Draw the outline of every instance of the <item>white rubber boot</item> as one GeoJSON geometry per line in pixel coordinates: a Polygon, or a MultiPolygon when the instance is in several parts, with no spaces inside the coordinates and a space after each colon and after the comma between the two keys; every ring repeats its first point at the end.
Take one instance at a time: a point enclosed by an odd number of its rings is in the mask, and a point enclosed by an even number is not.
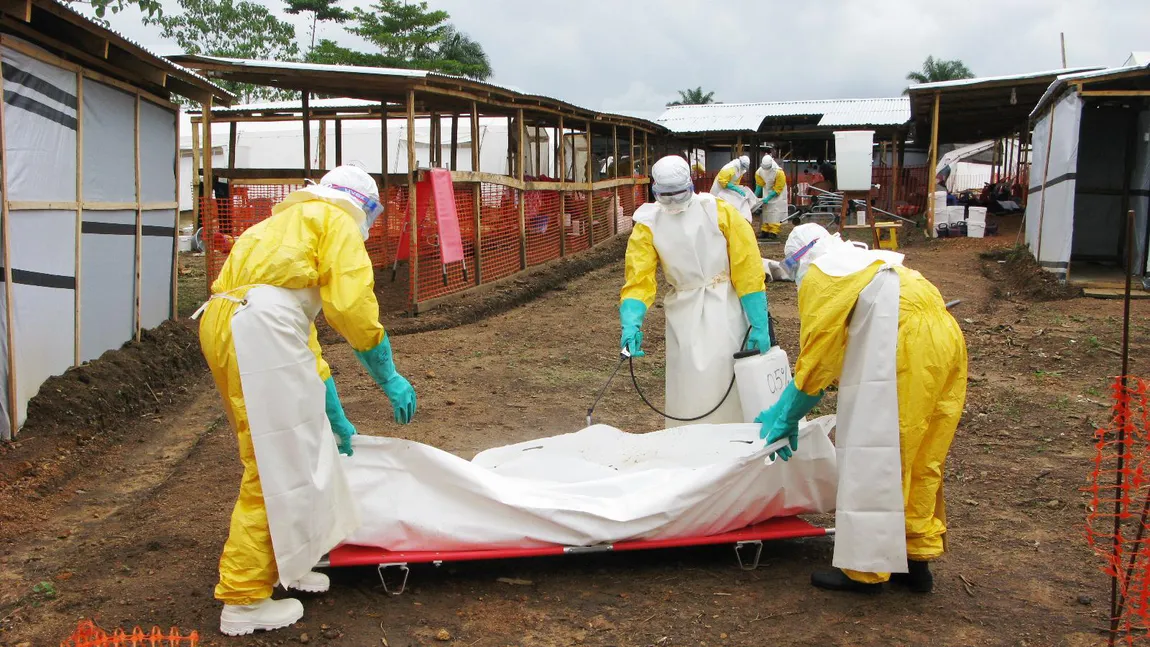
{"type": "Polygon", "coordinates": [[[303,617],[304,611],[302,603],[295,599],[273,600],[269,598],[251,605],[225,605],[221,615],[220,630],[224,635],[231,636],[249,635],[256,631],[267,631],[285,628],[294,624],[303,617]]]}
{"type": "Polygon", "coordinates": [[[300,591],[310,593],[323,593],[328,591],[330,587],[330,580],[327,575],[314,571],[310,571],[299,580],[285,585],[285,589],[300,591]]]}

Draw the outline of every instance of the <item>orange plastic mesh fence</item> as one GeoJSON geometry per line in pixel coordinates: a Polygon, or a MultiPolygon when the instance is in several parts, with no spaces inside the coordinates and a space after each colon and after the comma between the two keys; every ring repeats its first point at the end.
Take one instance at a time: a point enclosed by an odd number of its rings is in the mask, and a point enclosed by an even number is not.
{"type": "MultiPolygon", "coordinates": [[[[411,211],[407,186],[389,187],[386,198],[386,213],[372,226],[366,245],[372,264],[383,272],[377,275],[377,283],[387,298],[380,300],[385,309],[398,309],[477,286],[479,277],[486,284],[509,276],[526,268],[558,259],[563,253],[574,254],[589,249],[592,236],[588,211],[588,192],[565,192],[562,202],[558,191],[520,191],[497,184],[456,183],[453,187],[465,261],[448,264],[445,275],[439,248],[437,223],[432,208],[417,217],[418,278],[412,279],[408,261],[394,263],[401,240],[410,238],[411,211]],[[479,246],[476,245],[476,186],[479,199],[479,246]],[[519,218],[519,201],[524,200],[524,228],[521,236],[519,218]]],[[[228,200],[200,200],[210,281],[217,276],[237,235],[271,215],[271,207],[303,184],[276,184],[235,186],[228,200]]],[[[631,230],[634,211],[648,199],[646,185],[596,190],[593,202],[595,244],[631,230]]]]}
{"type": "Polygon", "coordinates": [[[1147,382],[1132,377],[1124,379],[1117,378],[1112,388],[1113,400],[1110,420],[1106,427],[1096,430],[1094,468],[1088,490],[1092,495],[1087,517],[1086,531],[1088,544],[1103,560],[1105,573],[1117,580],[1118,589],[1117,628],[1121,630],[1128,644],[1149,639],[1144,630],[1150,629],[1150,526],[1147,522],[1150,509],[1150,431],[1147,382]],[[1119,529],[1115,535],[1115,518],[1119,529]],[[1120,476],[1121,487],[1115,486],[1120,476]]]}
{"type": "Polygon", "coordinates": [[[81,621],[71,636],[60,643],[61,647],[197,647],[199,643],[199,634],[194,631],[185,637],[178,629],[173,627],[165,635],[159,627],[154,627],[147,634],[138,626],[129,634],[118,628],[109,634],[90,621],[81,621]]]}
{"type": "Polygon", "coordinates": [[[566,250],[569,255],[586,250],[590,247],[590,231],[587,206],[589,192],[566,192],[566,219],[565,223],[566,239],[566,250]]]}
{"type": "Polygon", "coordinates": [[[560,210],[560,194],[556,191],[530,191],[525,193],[525,221],[527,241],[527,265],[532,266],[544,263],[560,257],[561,215],[560,210]]]}

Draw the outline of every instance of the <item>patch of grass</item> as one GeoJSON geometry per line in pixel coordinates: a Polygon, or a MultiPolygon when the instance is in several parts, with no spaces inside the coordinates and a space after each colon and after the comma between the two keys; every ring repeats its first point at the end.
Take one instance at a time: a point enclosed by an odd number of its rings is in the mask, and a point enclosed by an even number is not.
{"type": "Polygon", "coordinates": [[[1096,387],[1090,387],[1085,390],[1087,395],[1094,397],[1102,397],[1102,391],[1096,387]]]}
{"type": "Polygon", "coordinates": [[[1088,343],[1091,349],[1096,349],[1101,348],[1102,344],[1095,335],[1088,338],[1088,343]]]}
{"type": "Polygon", "coordinates": [[[1069,408],[1070,402],[1069,397],[1064,395],[1059,397],[1056,401],[1054,406],[1057,410],[1065,412],[1069,408]]]}
{"type": "Polygon", "coordinates": [[[1048,378],[1060,378],[1062,375],[1062,373],[1058,371],[1054,371],[1036,370],[1034,373],[1036,378],[1041,380],[1048,378]]]}

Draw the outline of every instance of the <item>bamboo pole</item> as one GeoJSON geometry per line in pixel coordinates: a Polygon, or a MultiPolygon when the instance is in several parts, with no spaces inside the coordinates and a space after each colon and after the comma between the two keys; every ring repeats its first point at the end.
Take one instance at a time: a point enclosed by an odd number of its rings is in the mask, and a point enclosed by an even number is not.
{"type": "Polygon", "coordinates": [[[560,114],[556,137],[559,143],[557,159],[559,166],[559,180],[560,184],[559,203],[560,257],[566,257],[566,221],[567,217],[566,208],[566,194],[565,190],[566,180],[566,155],[564,127],[564,117],[560,114]]]}
{"type": "MultiPolygon", "coordinates": [[[[83,139],[84,135],[83,102],[83,76],[77,73],[76,181],[75,256],[74,274],[75,278],[74,297],[74,366],[79,366],[81,362],[82,322],[82,239],[83,201],[83,139]]],[[[177,135],[176,160],[177,178],[179,165],[178,126],[180,120],[176,119],[177,135]]],[[[177,225],[176,240],[178,243],[178,205],[177,208],[177,225]]]]}
{"type": "Polygon", "coordinates": [[[932,237],[936,235],[935,228],[935,220],[934,195],[936,188],[936,172],[938,153],[938,140],[940,100],[941,94],[936,91],[934,95],[933,109],[931,127],[930,154],[930,164],[927,170],[928,182],[927,202],[928,212],[927,224],[928,228],[927,235],[932,237]]]}
{"type": "MultiPolygon", "coordinates": [[[[593,142],[593,138],[591,126],[591,121],[587,120],[586,125],[587,159],[587,183],[593,187],[593,157],[592,152],[593,142]]],[[[589,246],[593,247],[595,242],[594,237],[594,188],[588,190],[587,200],[588,234],[589,246]]]]}
{"type": "Polygon", "coordinates": [[[142,331],[142,318],[141,314],[142,304],[142,205],[140,145],[140,126],[141,100],[138,92],[135,97],[134,136],[136,221],[135,242],[135,340],[140,342],[142,331]]]}
{"type": "Polygon", "coordinates": [[[450,153],[450,168],[453,172],[459,170],[458,165],[458,137],[459,115],[456,111],[451,114],[450,153]]]}
{"type": "Polygon", "coordinates": [[[406,110],[407,115],[407,142],[408,146],[407,165],[407,180],[409,211],[409,272],[410,300],[412,313],[416,312],[418,300],[418,230],[417,189],[415,181],[416,156],[415,127],[415,90],[408,90],[406,110]]]}
{"type": "Polygon", "coordinates": [[[334,135],[335,141],[335,166],[341,166],[343,162],[343,146],[342,127],[343,119],[334,119],[335,129],[334,135]]]}
{"type": "MultiPolygon", "coordinates": [[[[10,437],[14,440],[18,431],[18,401],[15,352],[15,331],[11,252],[11,231],[8,198],[7,170],[8,165],[5,129],[6,124],[5,101],[0,101],[0,217],[2,217],[2,248],[4,280],[7,354],[8,409],[10,429],[10,437]]],[[[0,97],[4,91],[4,79],[0,74],[0,97]]],[[[4,66],[0,61],[0,70],[4,66]]]]}
{"type": "Polygon", "coordinates": [[[302,98],[302,115],[303,137],[304,161],[305,178],[310,178],[312,169],[311,160],[311,141],[309,93],[305,90],[301,92],[302,98]]]}
{"type": "MultiPolygon", "coordinates": [[[[482,284],[482,185],[478,183],[473,183],[473,198],[474,240],[476,285],[482,284]]],[[[470,110],[471,140],[471,171],[480,173],[481,137],[479,133],[480,128],[477,102],[472,101],[470,110]]]]}
{"type": "MultiPolygon", "coordinates": [[[[518,221],[520,240],[520,270],[527,268],[527,243],[525,221],[525,213],[526,191],[518,190],[518,221]]],[[[524,111],[520,108],[517,112],[518,132],[517,177],[521,183],[525,178],[526,157],[524,111]]]]}

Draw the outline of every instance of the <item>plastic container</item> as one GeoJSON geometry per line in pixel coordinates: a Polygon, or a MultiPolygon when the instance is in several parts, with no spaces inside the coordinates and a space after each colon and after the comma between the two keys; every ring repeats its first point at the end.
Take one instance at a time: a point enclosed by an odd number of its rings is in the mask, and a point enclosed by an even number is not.
{"type": "Polygon", "coordinates": [[[178,252],[192,252],[193,239],[193,235],[180,235],[178,242],[178,252]]]}
{"type": "Polygon", "coordinates": [[[874,137],[874,130],[860,130],[858,131],[834,131],[836,160],[837,191],[871,191],[874,137]]]}
{"type": "MultiPolygon", "coordinates": [[[[945,212],[946,222],[951,223],[963,222],[966,218],[966,207],[962,205],[953,205],[945,207],[945,212]]],[[[938,222],[937,217],[935,222],[938,222]]]]}
{"type": "Polygon", "coordinates": [[[788,357],[784,350],[776,345],[764,354],[756,351],[746,351],[735,355],[734,367],[736,386],[741,402],[744,421],[750,424],[763,411],[769,408],[777,402],[786,386],[791,382],[791,372],[788,357]]]}
{"type": "Polygon", "coordinates": [[[983,238],[986,234],[986,222],[975,222],[971,221],[971,222],[966,223],[966,235],[972,238],[983,238]]]}
{"type": "Polygon", "coordinates": [[[969,209],[968,222],[977,222],[986,223],[987,208],[983,207],[979,207],[971,206],[969,209]]]}
{"type": "Polygon", "coordinates": [[[865,210],[856,211],[856,225],[863,226],[868,225],[867,219],[867,215],[865,210]]]}

